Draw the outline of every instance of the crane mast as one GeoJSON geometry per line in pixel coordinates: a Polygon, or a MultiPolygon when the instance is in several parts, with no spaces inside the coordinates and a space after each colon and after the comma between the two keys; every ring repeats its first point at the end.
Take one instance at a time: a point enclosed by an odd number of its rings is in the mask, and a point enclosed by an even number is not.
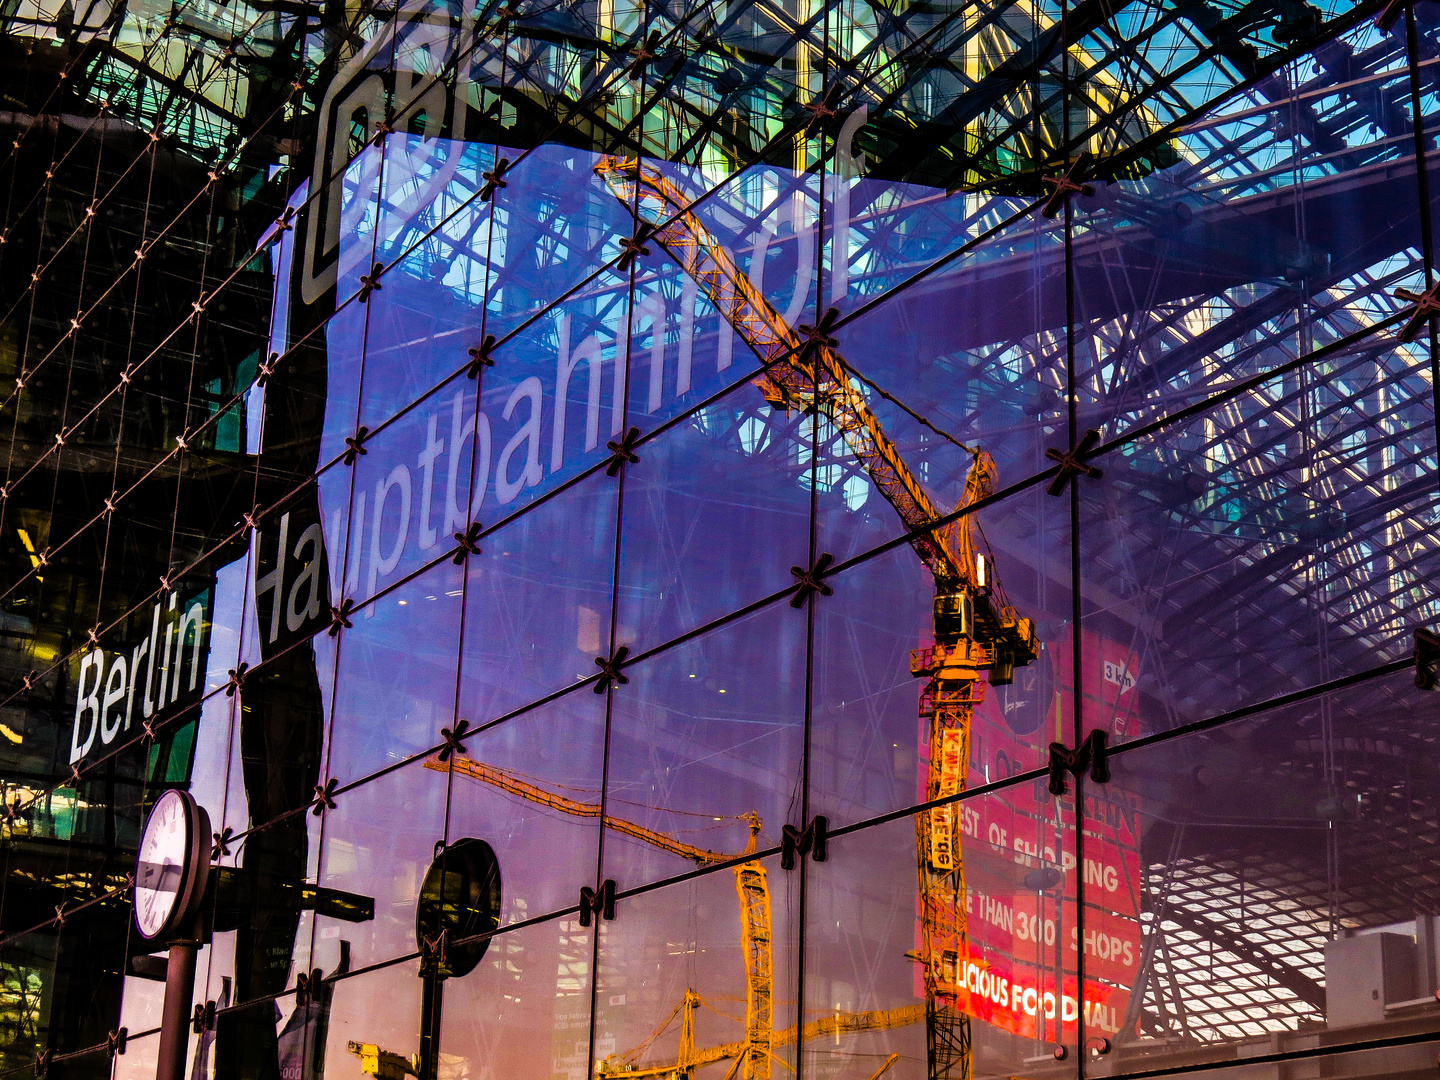
{"type": "MultiPolygon", "coordinates": [[[[971,720],[985,692],[982,670],[996,686],[1012,681],[1014,667],[1030,664],[1038,656],[1032,620],[1017,615],[977,547],[972,514],[946,522],[871,410],[860,384],[821,327],[791,328],[691,209],[689,199],[656,169],[637,161],[605,156],[594,168],[620,202],[635,206],[648,237],[661,245],[693,280],[722,317],[762,360],[762,372],[752,381],[769,404],[780,409],[815,409],[829,418],[867,474],[912,534],[908,541],[934,577],[933,646],[912,652],[912,674],[929,679],[920,697],[920,714],[929,724],[931,749],[927,786],[928,800],[958,794],[966,785],[971,720]]],[[[965,885],[953,804],[916,815],[917,861],[930,1080],[971,1080],[970,1020],[956,1008],[959,971],[967,950],[965,885]]],[[[992,492],[996,467],[988,454],[976,447],[959,509],[974,505],[992,492]]]]}

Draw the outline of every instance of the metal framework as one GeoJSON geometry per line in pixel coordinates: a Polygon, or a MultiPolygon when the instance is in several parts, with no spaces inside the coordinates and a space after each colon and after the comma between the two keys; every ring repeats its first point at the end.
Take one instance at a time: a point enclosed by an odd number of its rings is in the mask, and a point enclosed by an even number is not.
{"type": "MultiPolygon", "coordinates": [[[[648,5],[645,28],[661,28],[677,61],[634,86],[616,79],[641,28],[639,18],[525,8],[499,34],[470,45],[467,92],[497,139],[555,130],[551,117],[568,117],[560,138],[611,153],[687,161],[713,180],[745,164],[815,167],[823,152],[818,137],[772,147],[771,122],[793,118],[828,89],[874,87],[859,140],[872,176],[927,186],[953,231],[928,236],[932,252],[951,250],[1002,215],[1075,147],[1093,148],[1106,178],[1139,181],[1164,168],[1164,184],[1104,187],[1094,200],[1076,199],[1073,243],[1080,288],[1074,387],[1078,414],[1121,432],[1394,312],[1393,289],[1423,275],[1414,229],[1381,231],[1382,243],[1350,250],[1293,229],[1256,266],[1227,271],[1223,243],[1207,253],[1185,248],[1179,226],[1341,214],[1389,181],[1414,175],[1402,36],[1359,29],[1324,43],[1299,62],[1286,53],[1319,31],[1320,9],[1302,2],[1125,6],[1081,0],[1061,25],[1037,5],[861,5],[837,28],[818,5],[803,19],[767,4],[648,5]]],[[[1082,501],[1087,562],[1104,573],[1111,609],[1122,607],[1158,726],[1175,724],[1401,653],[1400,632],[1440,617],[1431,582],[1438,568],[1433,391],[1425,347],[1376,342],[1286,378],[1135,446],[1082,501]]],[[[1155,858],[1144,870],[1154,944],[1139,1019],[1144,1029],[1205,1042],[1258,1034],[1319,1016],[1313,988],[1324,976],[1317,944],[1338,926],[1380,925],[1412,916],[1417,898],[1388,895],[1377,885],[1403,866],[1406,881],[1431,881],[1423,905],[1440,907],[1440,885],[1420,856],[1436,839],[1433,760],[1382,692],[1322,709],[1333,751],[1276,763],[1310,770],[1324,789],[1383,792],[1358,819],[1326,821],[1341,847],[1291,849],[1283,834],[1257,835],[1244,851],[1190,820],[1173,859],[1155,858]]],[[[76,80],[80,96],[144,133],[158,126],[180,153],[207,162],[237,139],[273,138],[257,113],[264,90],[348,57],[390,12],[370,8],[335,26],[312,4],[283,10],[185,3],[156,27],[123,10],[118,30],[13,12],[7,32],[91,49],[76,80]]],[[[1030,318],[999,311],[974,338],[943,341],[932,366],[968,386],[963,396],[917,384],[896,389],[907,405],[962,441],[993,443],[1041,418],[1063,430],[1066,354],[1061,291],[1035,289],[1030,318]],[[992,403],[1024,381],[1036,387],[1026,412],[997,416],[992,403]]],[[[406,219],[394,242],[416,242],[415,265],[487,265],[497,293],[524,283],[530,262],[491,260],[476,186],[458,173],[435,206],[406,219]],[[470,200],[446,229],[430,226],[470,200]]],[[[875,482],[877,463],[935,460],[930,489],[958,491],[965,475],[944,475],[933,436],[916,429],[861,448],[843,422],[813,452],[830,488],[875,482]]],[[[893,205],[851,205],[851,281],[862,294],[887,290],[921,266],[893,205]]],[[[1058,231],[1037,227],[979,272],[1009,283],[1064,274],[1058,231]]],[[[692,243],[693,269],[769,349],[798,351],[805,343],[719,284],[745,277],[707,266],[692,243]]],[[[725,443],[793,437],[797,423],[755,401],[708,420],[725,443]]],[[[594,258],[559,214],[510,224],[535,239],[530,250],[594,258]]],[[[1422,76],[1433,86],[1440,72],[1433,13],[1419,5],[1422,76]]],[[[892,470],[880,486],[933,520],[935,508],[892,470]]],[[[964,1056],[964,1036],[934,1018],[932,1055],[964,1056]]],[[[795,397],[816,374],[791,365],[770,398],[795,397]]],[[[1016,515],[1045,537],[1054,523],[1021,507],[1016,515]]],[[[839,395],[860,394],[848,378],[831,379],[839,395]]],[[[944,559],[933,550],[926,562],[941,578],[944,559]]],[[[683,254],[683,235],[661,238],[683,254]]],[[[741,899],[754,891],[737,872],[741,899]]]]}

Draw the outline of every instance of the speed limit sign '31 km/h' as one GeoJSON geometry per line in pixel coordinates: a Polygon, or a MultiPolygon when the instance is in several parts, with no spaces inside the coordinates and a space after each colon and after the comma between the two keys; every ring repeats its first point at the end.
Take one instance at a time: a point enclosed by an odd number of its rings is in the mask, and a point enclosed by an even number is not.
{"type": "Polygon", "coordinates": [[[210,824],[207,812],[186,791],[168,790],[155,802],[144,828],[138,849],[133,900],[136,926],[142,938],[169,949],[156,1080],[183,1080],[197,952],[200,944],[199,916],[210,869],[210,824]]]}

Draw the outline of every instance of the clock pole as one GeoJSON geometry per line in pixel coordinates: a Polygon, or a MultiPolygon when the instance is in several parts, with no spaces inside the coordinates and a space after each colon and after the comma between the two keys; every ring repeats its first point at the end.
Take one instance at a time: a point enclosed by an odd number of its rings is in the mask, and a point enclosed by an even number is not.
{"type": "Polygon", "coordinates": [[[198,951],[204,931],[203,902],[210,869],[210,821],[207,813],[188,792],[170,788],[156,800],[142,832],[135,877],[135,918],[141,937],[169,947],[156,1076],[156,1080],[184,1080],[198,951]]]}
{"type": "MultiPolygon", "coordinates": [[[[156,1080],[184,1080],[196,965],[199,942],[197,933],[188,940],[172,941],[169,947],[161,1030],[160,1034],[156,1080]]],[[[191,928],[198,931],[198,925],[191,928]]]]}

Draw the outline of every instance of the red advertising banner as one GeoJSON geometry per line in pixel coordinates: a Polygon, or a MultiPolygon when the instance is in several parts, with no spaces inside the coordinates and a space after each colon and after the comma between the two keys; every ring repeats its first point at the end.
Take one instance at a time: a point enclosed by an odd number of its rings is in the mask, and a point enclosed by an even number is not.
{"type": "Polygon", "coordinates": [[[1108,986],[1086,978],[1082,1003],[1074,976],[1061,979],[1059,995],[1053,978],[1037,977],[1003,963],[965,959],[956,975],[965,980],[955,1002],[960,1011],[1021,1036],[1059,1041],[1074,1041],[1082,1016],[1088,1034],[1109,1034],[1118,1032],[1129,1001],[1129,988],[1108,986]]]}
{"type": "MultiPolygon", "coordinates": [[[[953,986],[959,1011],[1023,1036],[1073,1042],[1082,1021],[1089,1033],[1114,1034],[1123,1022],[1141,951],[1138,801],[1110,785],[1085,785],[1084,832],[1077,839],[1074,792],[1055,799],[1042,780],[955,805],[948,816],[931,816],[932,850],[944,849],[943,824],[953,819],[955,864],[963,866],[967,912],[965,955],[944,959],[945,981],[953,986]]],[[[990,688],[972,716],[967,782],[973,786],[1043,766],[1050,741],[1074,742],[1070,664],[1072,641],[1067,639],[1050,644],[1036,664],[1050,667],[1029,674],[1023,688],[990,688]]],[[[1102,727],[1115,736],[1138,731],[1138,657],[1125,647],[1087,631],[1082,639],[1082,705],[1087,729],[1102,727]]],[[[956,773],[951,744],[942,747],[942,776],[956,773]]],[[[921,718],[921,757],[928,756],[929,719],[921,718]]],[[[922,792],[930,763],[921,760],[919,780],[922,792]]]]}

